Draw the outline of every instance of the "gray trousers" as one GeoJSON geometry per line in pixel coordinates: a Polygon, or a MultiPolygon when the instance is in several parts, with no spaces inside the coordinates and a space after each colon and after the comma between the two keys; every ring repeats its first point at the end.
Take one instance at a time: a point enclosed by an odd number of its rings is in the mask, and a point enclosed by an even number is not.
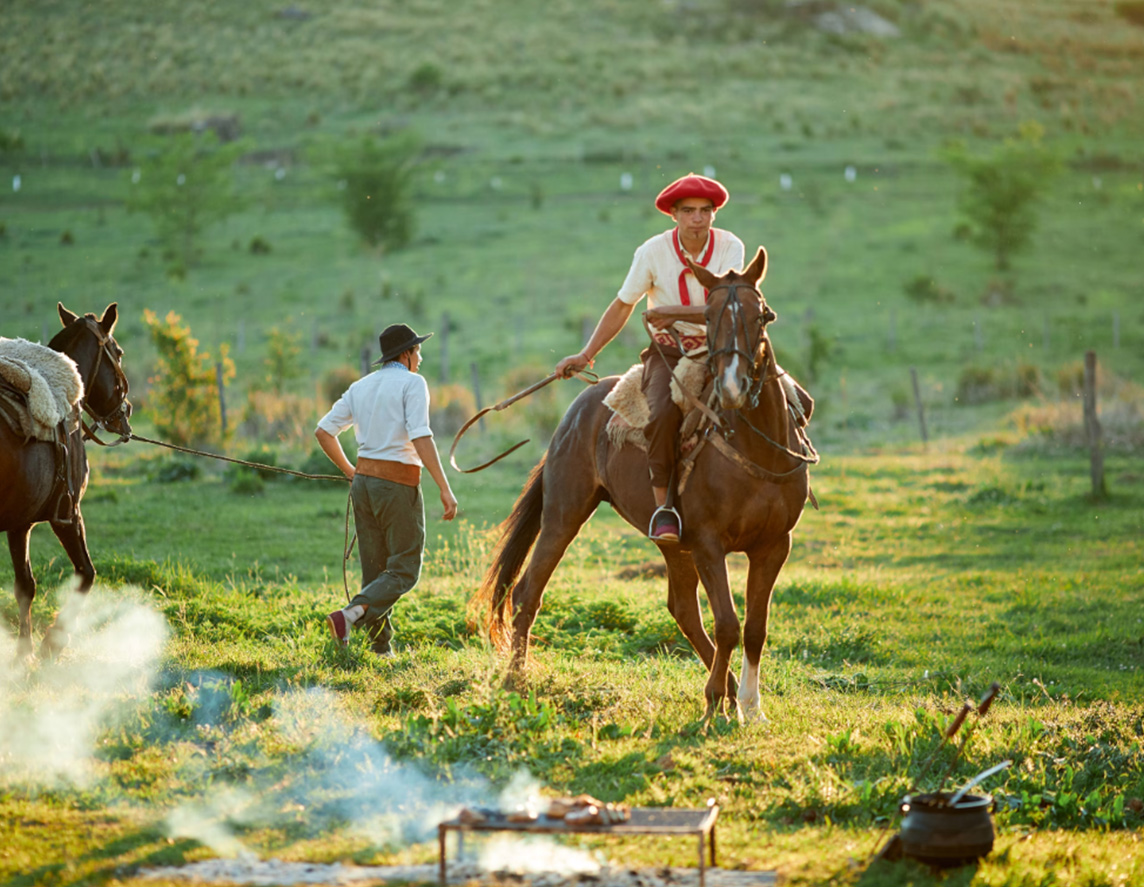
{"type": "Polygon", "coordinates": [[[356,474],[351,489],[362,572],[362,588],[350,604],[366,606],[365,616],[358,624],[367,628],[376,652],[388,652],[394,629],[391,612],[396,601],[414,587],[419,578],[425,541],[424,507],[420,487],[413,487],[382,479],[356,474]]]}

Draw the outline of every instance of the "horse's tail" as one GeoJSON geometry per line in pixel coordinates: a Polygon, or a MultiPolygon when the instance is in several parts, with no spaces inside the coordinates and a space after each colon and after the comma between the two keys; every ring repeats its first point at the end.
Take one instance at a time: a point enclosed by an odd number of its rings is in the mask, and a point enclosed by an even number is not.
{"type": "Polygon", "coordinates": [[[483,626],[494,646],[503,652],[508,648],[511,638],[512,604],[512,588],[539,534],[544,495],[543,472],[546,460],[545,455],[532,471],[510,514],[500,526],[501,535],[494,552],[493,562],[479,588],[469,601],[468,608],[471,622],[483,626]]]}

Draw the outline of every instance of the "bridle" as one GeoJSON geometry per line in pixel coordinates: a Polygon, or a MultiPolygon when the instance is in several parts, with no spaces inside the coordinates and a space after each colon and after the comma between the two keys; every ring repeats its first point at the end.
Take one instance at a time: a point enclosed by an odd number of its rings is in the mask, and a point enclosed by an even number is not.
{"type": "Polygon", "coordinates": [[[708,291],[708,296],[719,289],[728,289],[728,295],[713,324],[707,323],[707,364],[713,378],[717,397],[721,398],[723,384],[722,375],[715,372],[715,359],[722,356],[740,356],[749,368],[750,383],[747,390],[747,400],[752,408],[758,405],[763,385],[768,381],[763,373],[767,360],[759,358],[760,349],[764,347],[766,325],[777,317],[763,301],[762,296],[754,285],[744,283],[726,283],[717,285],[708,291]],[[757,331],[752,338],[748,330],[742,303],[736,293],[741,286],[757,296],[763,306],[757,331]],[[714,347],[724,328],[724,322],[730,325],[729,343],[721,348],[714,347]],[[751,343],[753,337],[753,343],[747,345],[749,352],[739,346],[739,342],[751,343]]]}
{"type": "MultiPolygon", "coordinates": [[[[769,340],[766,335],[766,326],[777,317],[766,304],[757,288],[749,283],[719,283],[707,293],[727,288],[728,295],[713,323],[707,323],[707,366],[712,377],[716,402],[720,401],[723,384],[722,375],[716,372],[715,358],[726,355],[742,357],[749,369],[747,375],[750,380],[746,394],[747,404],[751,410],[758,406],[763,388],[769,382],[779,383],[781,373],[767,376],[769,340]],[[742,302],[736,294],[740,286],[748,289],[759,298],[762,307],[757,332],[752,336],[748,330],[742,302]],[[725,323],[730,325],[730,344],[715,348],[725,323]],[[739,345],[740,340],[749,344],[750,352],[745,352],[739,345]]],[[[722,416],[708,435],[723,454],[749,474],[761,479],[781,482],[819,462],[819,456],[803,429],[795,419],[795,409],[788,403],[788,410],[791,414],[792,427],[800,443],[802,452],[797,452],[785,444],[775,440],[754,425],[741,407],[734,410],[743,424],[766,443],[795,461],[795,465],[788,471],[776,472],[751,462],[730,445],[734,432],[722,416]]]]}
{"type": "Polygon", "coordinates": [[[96,428],[119,437],[115,442],[108,443],[98,438],[95,431],[80,419],[85,439],[89,439],[102,446],[112,447],[128,442],[131,438],[129,419],[131,407],[127,399],[129,384],[120,362],[121,350],[118,354],[112,348],[119,349],[113,337],[104,331],[102,327],[93,317],[86,316],[79,319],[96,338],[98,347],[95,363],[84,382],[85,395],[82,404],[84,410],[91,418],[96,428]],[[110,400],[115,406],[100,414],[92,406],[88,395],[91,389],[89,383],[96,380],[105,356],[114,373],[114,386],[110,400]]]}

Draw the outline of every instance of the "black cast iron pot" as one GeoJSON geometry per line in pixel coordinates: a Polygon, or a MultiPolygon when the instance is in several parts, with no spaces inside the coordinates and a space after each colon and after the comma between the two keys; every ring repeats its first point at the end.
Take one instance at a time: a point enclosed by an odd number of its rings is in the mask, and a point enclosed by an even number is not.
{"type": "Polygon", "coordinates": [[[903,816],[900,835],[903,854],[932,865],[948,867],[970,864],[992,851],[994,840],[994,830],[991,815],[994,804],[992,796],[967,794],[960,797],[955,805],[950,804],[951,795],[944,793],[930,793],[906,797],[899,808],[903,816]]]}

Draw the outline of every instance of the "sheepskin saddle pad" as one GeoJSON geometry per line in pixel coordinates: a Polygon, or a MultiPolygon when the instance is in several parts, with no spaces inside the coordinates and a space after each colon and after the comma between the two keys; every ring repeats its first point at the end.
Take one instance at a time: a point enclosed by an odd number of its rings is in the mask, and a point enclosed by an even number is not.
{"type": "MultiPolygon", "coordinates": [[[[627,443],[634,445],[645,451],[649,448],[645,430],[651,416],[645,394],[641,389],[643,364],[636,364],[626,371],[609,394],[605,398],[603,403],[614,412],[606,427],[611,443],[618,448],[627,443]]],[[[686,416],[693,408],[681,390],[680,385],[694,397],[700,398],[709,377],[705,361],[683,357],[676,366],[671,386],[672,398],[686,416]]]]}
{"type": "Polygon", "coordinates": [[[83,384],[75,363],[67,356],[48,347],[20,338],[13,339],[0,337],[0,395],[11,409],[7,411],[20,423],[19,431],[26,437],[52,442],[56,426],[67,419],[69,432],[78,426],[78,406],[83,396],[83,384]]]}
{"type": "MultiPolygon", "coordinates": [[[[649,444],[645,432],[650,415],[646,398],[641,389],[643,365],[638,363],[629,369],[603,401],[614,412],[607,425],[610,442],[618,448],[627,443],[646,451],[649,444]]],[[[710,377],[704,360],[683,357],[677,365],[671,387],[673,401],[679,405],[685,417],[681,432],[685,452],[689,447],[689,440],[698,429],[702,416],[681,392],[680,385],[696,399],[707,403],[710,390],[710,377]]],[[[813,399],[792,377],[776,365],[778,378],[783,387],[795,421],[803,428],[808,424],[813,408],[813,399]]]]}

